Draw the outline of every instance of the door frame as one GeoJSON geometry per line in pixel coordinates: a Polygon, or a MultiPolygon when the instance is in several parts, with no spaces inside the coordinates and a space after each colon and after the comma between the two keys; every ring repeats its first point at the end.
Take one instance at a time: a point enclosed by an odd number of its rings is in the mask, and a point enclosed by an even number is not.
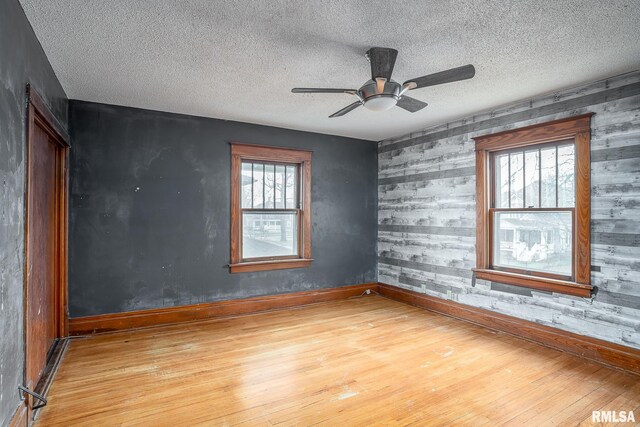
{"type": "MultiPolygon", "coordinates": [[[[36,125],[43,129],[56,144],[56,191],[55,200],[57,245],[55,254],[56,276],[56,282],[54,286],[54,294],[55,330],[57,339],[68,336],[68,299],[67,295],[68,275],[67,271],[68,249],[68,239],[67,235],[68,221],[68,155],[70,146],[68,133],[51,112],[41,97],[31,86],[27,84],[26,156],[25,185],[25,229],[24,243],[25,247],[24,272],[24,293],[23,297],[24,315],[23,323],[24,363],[24,382],[27,382],[30,365],[27,335],[29,324],[27,313],[27,303],[29,295],[29,279],[28,275],[29,259],[29,220],[30,216],[29,197],[31,186],[30,178],[31,172],[30,153],[34,140],[34,130],[36,125]]],[[[24,384],[34,390],[37,384],[24,384]]]]}

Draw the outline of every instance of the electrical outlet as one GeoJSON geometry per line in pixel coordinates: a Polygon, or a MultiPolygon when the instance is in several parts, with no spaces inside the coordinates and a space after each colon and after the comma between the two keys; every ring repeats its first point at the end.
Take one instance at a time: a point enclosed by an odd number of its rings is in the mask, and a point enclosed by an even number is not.
{"type": "Polygon", "coordinates": [[[452,299],[452,294],[451,290],[447,290],[447,299],[450,300],[452,299]]]}
{"type": "Polygon", "coordinates": [[[422,284],[421,287],[422,293],[426,293],[426,284],[422,284]]]}

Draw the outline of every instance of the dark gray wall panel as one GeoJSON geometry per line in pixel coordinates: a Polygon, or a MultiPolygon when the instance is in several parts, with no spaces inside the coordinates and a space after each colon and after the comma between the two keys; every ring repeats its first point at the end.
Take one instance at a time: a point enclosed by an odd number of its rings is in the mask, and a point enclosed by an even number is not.
{"type": "Polygon", "coordinates": [[[71,159],[70,282],[70,317],[179,305],[338,286],[376,280],[377,176],[377,146],[374,142],[226,121],[76,101],[70,101],[70,130],[74,146],[71,159]],[[253,273],[229,274],[230,180],[230,141],[308,149],[313,150],[312,169],[312,255],[315,259],[310,268],[253,273]]]}
{"type": "Polygon", "coordinates": [[[380,281],[579,333],[640,348],[640,71],[506,106],[498,110],[417,132],[398,138],[381,141],[379,145],[379,203],[378,253],[380,281]],[[481,281],[472,286],[471,270],[475,265],[475,161],[473,137],[585,113],[595,112],[592,121],[592,189],[592,284],[601,289],[593,301],[481,281]]]}
{"type": "Polygon", "coordinates": [[[6,425],[19,403],[16,385],[23,380],[23,303],[24,251],[24,212],[26,140],[26,86],[29,82],[43,97],[60,122],[66,126],[67,120],[67,103],[66,96],[51,67],[17,0],[2,0],[0,4],[0,243],[0,425],[6,425]]]}

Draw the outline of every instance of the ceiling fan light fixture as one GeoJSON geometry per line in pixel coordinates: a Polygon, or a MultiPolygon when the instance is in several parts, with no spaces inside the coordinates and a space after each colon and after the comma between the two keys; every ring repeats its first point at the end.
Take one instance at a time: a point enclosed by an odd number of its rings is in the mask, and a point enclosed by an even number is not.
{"type": "Polygon", "coordinates": [[[379,96],[371,97],[365,100],[364,107],[372,111],[385,111],[390,109],[396,105],[397,101],[396,97],[392,95],[384,96],[379,96]]]}
{"type": "Polygon", "coordinates": [[[366,52],[366,56],[370,63],[372,78],[364,83],[359,89],[307,88],[293,88],[292,93],[343,93],[355,96],[358,100],[329,116],[330,118],[341,117],[359,107],[363,106],[371,111],[385,111],[397,106],[411,113],[415,113],[427,107],[427,103],[409,96],[405,95],[406,91],[469,79],[475,76],[475,67],[470,64],[431,74],[405,81],[402,85],[391,78],[398,51],[392,48],[372,47],[366,52]]]}

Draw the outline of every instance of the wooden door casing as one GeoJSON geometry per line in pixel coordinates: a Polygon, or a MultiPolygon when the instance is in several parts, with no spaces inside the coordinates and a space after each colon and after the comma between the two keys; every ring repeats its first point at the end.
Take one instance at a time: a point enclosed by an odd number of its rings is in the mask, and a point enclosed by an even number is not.
{"type": "MultiPolygon", "coordinates": [[[[67,335],[67,177],[68,137],[65,132],[60,132],[61,127],[37,94],[28,87],[27,178],[25,233],[24,338],[25,352],[24,385],[31,390],[35,389],[47,364],[50,350],[57,339],[67,335]]],[[[28,419],[31,419],[31,408],[34,403],[32,399],[27,398],[28,419]]]]}

